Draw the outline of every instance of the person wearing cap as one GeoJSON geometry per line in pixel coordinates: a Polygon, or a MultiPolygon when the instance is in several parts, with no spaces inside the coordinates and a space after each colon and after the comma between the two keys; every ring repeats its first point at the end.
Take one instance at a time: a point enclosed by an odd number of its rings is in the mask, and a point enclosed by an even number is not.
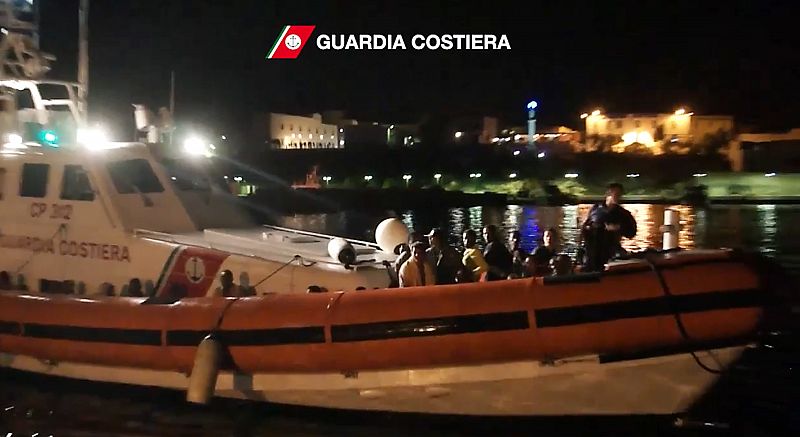
{"type": "Polygon", "coordinates": [[[402,265],[399,272],[399,284],[401,288],[430,285],[436,285],[436,280],[435,273],[432,267],[427,261],[426,251],[427,245],[422,242],[418,241],[411,244],[411,257],[406,261],[402,265]]]}
{"type": "Polygon", "coordinates": [[[436,284],[455,284],[460,271],[464,269],[461,259],[461,255],[452,247],[446,241],[446,237],[443,231],[439,228],[433,228],[428,235],[430,246],[427,251],[428,261],[436,270],[436,284]]]}
{"type": "Polygon", "coordinates": [[[425,242],[425,237],[421,232],[417,231],[413,231],[408,235],[408,244],[402,244],[398,245],[395,249],[395,253],[398,257],[395,262],[395,271],[398,276],[400,269],[405,262],[411,257],[412,253],[411,249],[411,245],[416,242],[425,242]]]}

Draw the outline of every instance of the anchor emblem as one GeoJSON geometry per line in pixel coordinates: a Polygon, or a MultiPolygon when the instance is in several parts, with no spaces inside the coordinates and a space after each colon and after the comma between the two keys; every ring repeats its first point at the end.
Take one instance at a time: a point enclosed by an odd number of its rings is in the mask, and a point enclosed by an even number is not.
{"type": "Polygon", "coordinates": [[[202,281],[205,276],[205,266],[203,261],[201,257],[192,256],[186,261],[185,270],[186,277],[190,280],[189,281],[196,284],[202,281]]]}

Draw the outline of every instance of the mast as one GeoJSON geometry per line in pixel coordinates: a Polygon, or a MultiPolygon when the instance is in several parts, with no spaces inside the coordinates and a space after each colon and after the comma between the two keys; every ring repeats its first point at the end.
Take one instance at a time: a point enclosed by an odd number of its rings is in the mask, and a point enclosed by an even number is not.
{"type": "Polygon", "coordinates": [[[88,66],[89,66],[88,40],[89,36],[88,22],[89,6],[89,0],[80,0],[79,11],[79,48],[78,71],[78,81],[80,85],[79,97],[80,103],[83,107],[81,112],[85,114],[87,104],[86,100],[88,96],[89,76],[88,66]]]}

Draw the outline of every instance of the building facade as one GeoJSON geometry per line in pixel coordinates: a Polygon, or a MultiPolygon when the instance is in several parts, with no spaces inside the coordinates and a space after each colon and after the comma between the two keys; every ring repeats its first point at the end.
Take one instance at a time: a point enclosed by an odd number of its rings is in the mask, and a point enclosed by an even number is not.
{"type": "Polygon", "coordinates": [[[589,114],[583,114],[587,137],[598,136],[610,136],[619,137],[624,145],[636,143],[651,147],[665,141],[687,143],[692,142],[697,143],[705,140],[708,135],[712,135],[722,132],[732,134],[734,127],[734,121],[732,116],[717,115],[698,115],[681,109],[671,113],[641,114],[605,114],[597,110],[589,114]]]}
{"type": "Polygon", "coordinates": [[[322,116],[316,113],[309,116],[305,116],[277,113],[260,113],[255,116],[253,126],[253,133],[260,142],[276,149],[332,149],[344,147],[343,141],[339,138],[339,128],[334,124],[323,123],[322,116]]]}

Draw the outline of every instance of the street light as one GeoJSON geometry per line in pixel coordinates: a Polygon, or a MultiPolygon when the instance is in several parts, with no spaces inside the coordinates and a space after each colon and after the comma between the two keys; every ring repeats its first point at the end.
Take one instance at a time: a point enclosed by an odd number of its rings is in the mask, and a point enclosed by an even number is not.
{"type": "Polygon", "coordinates": [[[774,172],[768,172],[770,173],[765,173],[764,176],[767,177],[772,177],[776,176],[776,173],[774,172]]]}
{"type": "Polygon", "coordinates": [[[509,178],[511,179],[515,179],[517,177],[517,173],[513,172],[509,174],[509,178]]]}
{"type": "Polygon", "coordinates": [[[479,178],[483,175],[480,173],[472,173],[468,176],[471,178],[479,178]]]}
{"type": "Polygon", "coordinates": [[[364,180],[368,182],[372,180],[373,178],[373,176],[371,175],[366,175],[365,177],[364,175],[364,180]]]}
{"type": "Polygon", "coordinates": [[[406,184],[407,188],[408,187],[411,179],[412,177],[412,175],[408,174],[406,174],[401,177],[405,180],[406,184]]]}
{"type": "Polygon", "coordinates": [[[584,119],[588,117],[590,115],[587,113],[582,113],[580,116],[581,119],[584,119]]]}
{"type": "Polygon", "coordinates": [[[520,150],[516,150],[513,152],[513,156],[518,156],[522,153],[521,152],[520,150]]]}
{"type": "Polygon", "coordinates": [[[442,174],[441,173],[437,173],[433,176],[436,181],[436,182],[438,185],[442,176],[442,174]]]}
{"type": "Polygon", "coordinates": [[[707,173],[694,173],[693,176],[696,177],[706,177],[707,175],[707,173]]]}
{"type": "Polygon", "coordinates": [[[563,176],[566,178],[577,178],[579,176],[578,173],[567,173],[563,176]]]}
{"type": "Polygon", "coordinates": [[[322,179],[326,184],[327,187],[332,179],[332,177],[330,176],[323,176],[322,179]]]}
{"type": "Polygon", "coordinates": [[[596,109],[590,113],[592,114],[590,115],[595,116],[599,116],[601,113],[602,112],[598,109],[596,109]]]}
{"type": "Polygon", "coordinates": [[[684,115],[686,112],[684,108],[680,108],[673,113],[676,115],[684,115]]]}
{"type": "Polygon", "coordinates": [[[464,133],[461,131],[457,131],[454,136],[457,140],[458,139],[462,137],[464,133]]]}
{"type": "Polygon", "coordinates": [[[625,176],[628,178],[638,178],[640,175],[637,173],[632,173],[625,176]]]}
{"type": "Polygon", "coordinates": [[[539,152],[537,155],[538,158],[545,158],[546,155],[545,152],[539,152]]]}

